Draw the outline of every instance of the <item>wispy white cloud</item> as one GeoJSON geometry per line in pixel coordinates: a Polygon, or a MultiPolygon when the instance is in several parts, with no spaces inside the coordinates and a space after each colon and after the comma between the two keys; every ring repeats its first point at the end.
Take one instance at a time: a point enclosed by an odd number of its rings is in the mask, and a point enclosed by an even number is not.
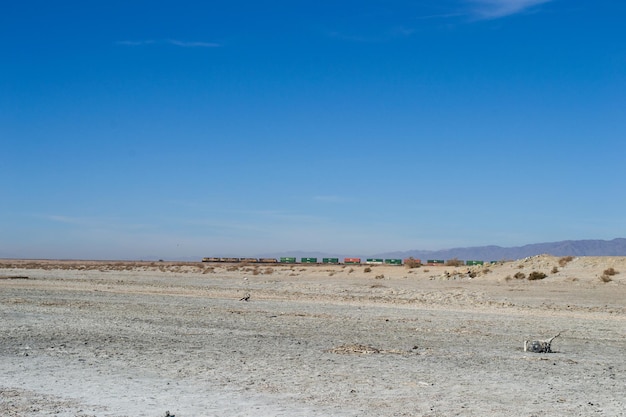
{"type": "Polygon", "coordinates": [[[212,42],[194,41],[183,41],[175,39],[159,40],[153,40],[149,39],[147,40],[125,40],[116,42],[117,45],[128,46],[135,47],[135,46],[158,45],[169,45],[186,48],[217,48],[222,46],[221,44],[212,42]]]}
{"type": "Polygon", "coordinates": [[[195,47],[204,48],[214,48],[222,46],[217,43],[208,42],[188,41],[183,41],[170,39],[165,42],[171,45],[188,48],[197,48],[195,47]]]}
{"type": "Polygon", "coordinates": [[[478,19],[496,19],[526,11],[532,7],[552,1],[553,0],[468,0],[471,5],[471,14],[478,19]]]}

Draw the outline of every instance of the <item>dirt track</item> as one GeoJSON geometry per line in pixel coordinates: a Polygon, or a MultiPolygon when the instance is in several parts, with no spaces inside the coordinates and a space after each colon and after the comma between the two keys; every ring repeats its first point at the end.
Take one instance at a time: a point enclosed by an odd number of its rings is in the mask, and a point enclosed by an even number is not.
{"type": "Polygon", "coordinates": [[[238,267],[160,263],[72,263],[0,261],[0,364],[0,405],[5,416],[165,416],[166,409],[178,417],[225,416],[625,416],[626,364],[626,260],[622,258],[578,258],[551,274],[559,259],[548,257],[535,258],[472,270],[476,276],[470,280],[467,268],[406,268],[377,266],[367,273],[363,267],[238,267]],[[522,351],[523,339],[551,337],[563,330],[552,346],[555,354],[537,354],[522,351]],[[510,278],[518,271],[546,270],[547,277],[539,282],[510,278]],[[598,278],[608,266],[623,271],[606,284],[598,278]],[[249,302],[239,300],[250,293],[249,302]]]}

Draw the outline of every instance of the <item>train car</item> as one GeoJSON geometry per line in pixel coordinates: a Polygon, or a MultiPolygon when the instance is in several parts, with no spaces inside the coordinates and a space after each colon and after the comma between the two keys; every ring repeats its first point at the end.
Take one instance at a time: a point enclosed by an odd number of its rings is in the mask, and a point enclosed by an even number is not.
{"type": "Polygon", "coordinates": [[[323,264],[339,264],[339,258],[323,258],[322,261],[323,264]]]}
{"type": "Polygon", "coordinates": [[[427,260],[427,265],[432,266],[443,266],[445,265],[445,261],[443,260],[427,260]]]}
{"type": "Polygon", "coordinates": [[[294,257],[281,257],[280,259],[280,263],[289,263],[291,264],[296,263],[296,258],[294,257]]]}
{"type": "Polygon", "coordinates": [[[385,259],[384,263],[387,265],[402,265],[402,260],[400,259],[385,259]]]}
{"type": "Polygon", "coordinates": [[[375,258],[367,258],[365,263],[367,264],[374,265],[379,265],[384,263],[384,261],[383,259],[375,258]]]}
{"type": "Polygon", "coordinates": [[[479,265],[483,265],[484,263],[483,261],[473,260],[467,260],[466,263],[467,266],[479,265]]]}
{"type": "Polygon", "coordinates": [[[344,264],[359,264],[361,263],[361,259],[359,258],[344,258],[344,264]]]}
{"type": "Polygon", "coordinates": [[[317,258],[313,257],[309,257],[307,258],[301,258],[301,260],[300,262],[304,264],[315,264],[318,262],[317,258]]]}
{"type": "Polygon", "coordinates": [[[278,263],[278,260],[274,258],[259,258],[259,262],[262,263],[278,263]]]}
{"type": "Polygon", "coordinates": [[[221,258],[220,258],[219,262],[235,263],[240,262],[240,258],[232,257],[223,257],[221,258]]]}
{"type": "Polygon", "coordinates": [[[218,257],[204,257],[203,259],[202,257],[202,262],[220,262],[220,258],[218,257]]]}
{"type": "Polygon", "coordinates": [[[258,259],[256,258],[240,258],[240,261],[246,263],[258,263],[258,259]]]}

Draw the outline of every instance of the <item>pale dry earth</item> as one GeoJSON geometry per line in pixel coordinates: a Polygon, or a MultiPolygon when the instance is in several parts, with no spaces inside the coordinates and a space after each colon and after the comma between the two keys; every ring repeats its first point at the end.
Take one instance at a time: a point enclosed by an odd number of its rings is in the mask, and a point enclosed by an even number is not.
{"type": "Polygon", "coordinates": [[[560,258],[540,256],[495,265],[471,267],[421,267],[373,266],[368,273],[365,266],[253,266],[159,262],[42,261],[0,260],[0,408],[3,416],[164,416],[167,410],[176,417],[225,416],[626,416],[626,257],[580,257],[560,265],[560,258]],[[563,332],[552,344],[553,354],[523,352],[523,340],[547,338],[563,332]],[[542,280],[515,279],[518,271],[528,275],[535,270],[548,275],[542,280]],[[617,273],[600,279],[610,267],[617,273]],[[239,301],[249,293],[249,301],[239,301]]]}

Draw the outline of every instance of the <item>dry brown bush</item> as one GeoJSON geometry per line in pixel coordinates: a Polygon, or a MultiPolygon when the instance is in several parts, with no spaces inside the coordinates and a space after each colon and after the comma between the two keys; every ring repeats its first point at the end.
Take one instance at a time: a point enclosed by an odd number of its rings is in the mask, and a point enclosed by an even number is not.
{"type": "Polygon", "coordinates": [[[552,274],[555,274],[559,272],[558,268],[555,266],[554,266],[551,271],[552,274]]]}
{"type": "Polygon", "coordinates": [[[464,265],[463,261],[458,259],[459,258],[452,258],[454,259],[447,260],[445,264],[446,266],[450,266],[455,267],[462,266],[464,265]]]}
{"type": "Polygon", "coordinates": [[[565,266],[565,265],[570,262],[575,258],[572,256],[567,256],[565,257],[561,257],[558,262],[561,267],[565,266]]]}
{"type": "Polygon", "coordinates": [[[528,277],[528,280],[540,280],[546,278],[547,276],[545,273],[537,271],[534,271],[530,273],[528,277]]]}
{"type": "Polygon", "coordinates": [[[522,272],[516,272],[518,273],[514,274],[514,278],[517,279],[525,279],[526,277],[526,275],[522,272]]]}
{"type": "Polygon", "coordinates": [[[421,262],[411,257],[407,259],[404,264],[406,268],[410,269],[417,268],[421,267],[421,262]]]}
{"type": "Polygon", "coordinates": [[[620,272],[616,271],[613,267],[611,267],[607,269],[602,273],[605,275],[609,276],[613,276],[619,273],[620,272]]]}
{"type": "Polygon", "coordinates": [[[605,283],[611,282],[612,280],[611,276],[607,275],[608,274],[604,274],[600,276],[600,280],[605,283]]]}
{"type": "Polygon", "coordinates": [[[270,267],[269,267],[265,269],[263,273],[266,275],[270,275],[274,273],[274,269],[270,267]]]}
{"type": "Polygon", "coordinates": [[[379,274],[381,275],[377,275],[376,274],[375,279],[382,279],[386,278],[384,276],[384,274],[379,274]]]}
{"type": "Polygon", "coordinates": [[[365,269],[364,267],[364,272],[367,273],[371,272],[372,271],[371,267],[366,267],[365,269]]]}

